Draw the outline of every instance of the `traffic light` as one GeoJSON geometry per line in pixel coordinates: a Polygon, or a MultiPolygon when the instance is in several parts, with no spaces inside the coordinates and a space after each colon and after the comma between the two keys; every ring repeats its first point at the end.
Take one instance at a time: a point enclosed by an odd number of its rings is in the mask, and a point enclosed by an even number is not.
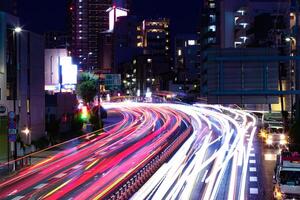
{"type": "Polygon", "coordinates": [[[81,109],[81,113],[80,116],[81,120],[86,121],[89,119],[89,112],[87,106],[83,106],[81,109]]]}

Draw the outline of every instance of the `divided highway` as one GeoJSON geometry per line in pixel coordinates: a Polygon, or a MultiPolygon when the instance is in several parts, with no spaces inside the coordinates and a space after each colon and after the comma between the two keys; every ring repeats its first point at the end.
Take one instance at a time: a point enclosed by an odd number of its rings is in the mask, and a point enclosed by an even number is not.
{"type": "Polygon", "coordinates": [[[248,162],[253,139],[256,129],[256,122],[255,118],[244,112],[218,106],[195,105],[195,106],[171,104],[114,103],[103,105],[111,113],[119,113],[122,119],[102,133],[94,135],[87,135],[84,140],[68,149],[63,151],[21,171],[0,182],[0,199],[129,199],[175,199],[179,198],[198,199],[244,199],[248,196],[247,176],[248,162]]]}

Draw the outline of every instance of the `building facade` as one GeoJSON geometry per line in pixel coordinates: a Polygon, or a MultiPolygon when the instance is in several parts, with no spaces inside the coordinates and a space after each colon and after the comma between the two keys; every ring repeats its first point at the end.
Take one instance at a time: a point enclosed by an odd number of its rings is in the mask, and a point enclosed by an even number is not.
{"type": "Polygon", "coordinates": [[[107,11],[112,5],[112,0],[91,0],[87,1],[81,0],[73,0],[69,5],[69,9],[71,21],[71,29],[72,31],[71,36],[71,48],[72,57],[74,57],[76,63],[79,64],[79,67],[84,70],[95,69],[101,69],[102,67],[99,62],[101,53],[100,50],[100,33],[101,33],[109,29],[109,17],[107,11]]]}
{"type": "Polygon", "coordinates": [[[14,146],[16,139],[26,144],[30,144],[32,140],[36,140],[44,136],[45,136],[45,125],[44,76],[44,38],[41,36],[28,31],[17,32],[15,28],[19,23],[19,19],[16,17],[0,11],[0,69],[1,73],[0,78],[0,103],[2,108],[2,113],[0,114],[1,126],[1,130],[0,160],[7,155],[7,145],[14,146]],[[8,135],[7,121],[9,112],[15,112],[16,136],[8,135]],[[23,131],[26,127],[30,130],[29,134],[25,134],[23,131]],[[8,139],[12,142],[13,143],[8,143],[8,139]]]}
{"type": "Polygon", "coordinates": [[[174,63],[175,68],[174,70],[176,75],[174,78],[174,82],[181,83],[187,83],[196,84],[199,80],[199,60],[198,51],[200,47],[199,43],[198,42],[198,35],[194,34],[182,34],[176,36],[175,39],[174,63]]]}
{"type": "MultiPolygon", "coordinates": [[[[201,92],[203,96],[209,96],[208,80],[209,68],[205,67],[207,60],[207,53],[211,48],[220,49],[220,50],[228,48],[248,48],[250,52],[252,48],[271,48],[276,49],[277,55],[275,53],[274,56],[289,56],[287,45],[284,39],[287,32],[289,32],[289,8],[290,4],[288,1],[280,0],[261,1],[253,0],[246,1],[238,0],[223,0],[219,1],[209,0],[205,0],[203,8],[203,15],[201,27],[201,83],[201,92]]],[[[282,90],[284,88],[288,90],[290,88],[288,72],[290,68],[288,62],[277,59],[273,59],[278,63],[278,90],[282,90]]],[[[279,102],[289,102],[289,100],[283,100],[279,102]]],[[[287,103],[284,108],[291,107],[287,103]]]]}

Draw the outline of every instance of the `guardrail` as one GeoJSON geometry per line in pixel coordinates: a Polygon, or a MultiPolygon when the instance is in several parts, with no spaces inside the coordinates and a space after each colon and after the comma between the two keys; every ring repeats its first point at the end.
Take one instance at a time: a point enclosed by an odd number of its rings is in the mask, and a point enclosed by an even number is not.
{"type": "Polygon", "coordinates": [[[107,194],[103,199],[111,200],[122,199],[128,199],[146,183],[149,179],[163,164],[169,160],[172,156],[181,146],[192,133],[192,128],[190,127],[177,137],[173,137],[173,142],[168,146],[167,146],[161,151],[149,158],[147,162],[136,171],[128,176],[129,177],[125,179],[107,194]]]}

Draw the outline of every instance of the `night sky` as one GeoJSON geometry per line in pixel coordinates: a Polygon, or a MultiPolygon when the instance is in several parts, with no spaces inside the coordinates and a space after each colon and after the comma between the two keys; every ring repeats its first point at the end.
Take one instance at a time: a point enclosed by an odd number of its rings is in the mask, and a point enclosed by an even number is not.
{"type": "MultiPolygon", "coordinates": [[[[199,24],[201,0],[190,0],[186,1],[178,0],[132,0],[132,14],[144,17],[144,18],[159,17],[169,17],[171,20],[171,25],[173,33],[195,33],[198,22],[199,24]]],[[[35,32],[42,33],[48,31],[62,31],[66,30],[66,15],[67,5],[65,0],[19,0],[19,15],[21,19],[21,22],[25,29],[31,30],[35,32]]]]}

